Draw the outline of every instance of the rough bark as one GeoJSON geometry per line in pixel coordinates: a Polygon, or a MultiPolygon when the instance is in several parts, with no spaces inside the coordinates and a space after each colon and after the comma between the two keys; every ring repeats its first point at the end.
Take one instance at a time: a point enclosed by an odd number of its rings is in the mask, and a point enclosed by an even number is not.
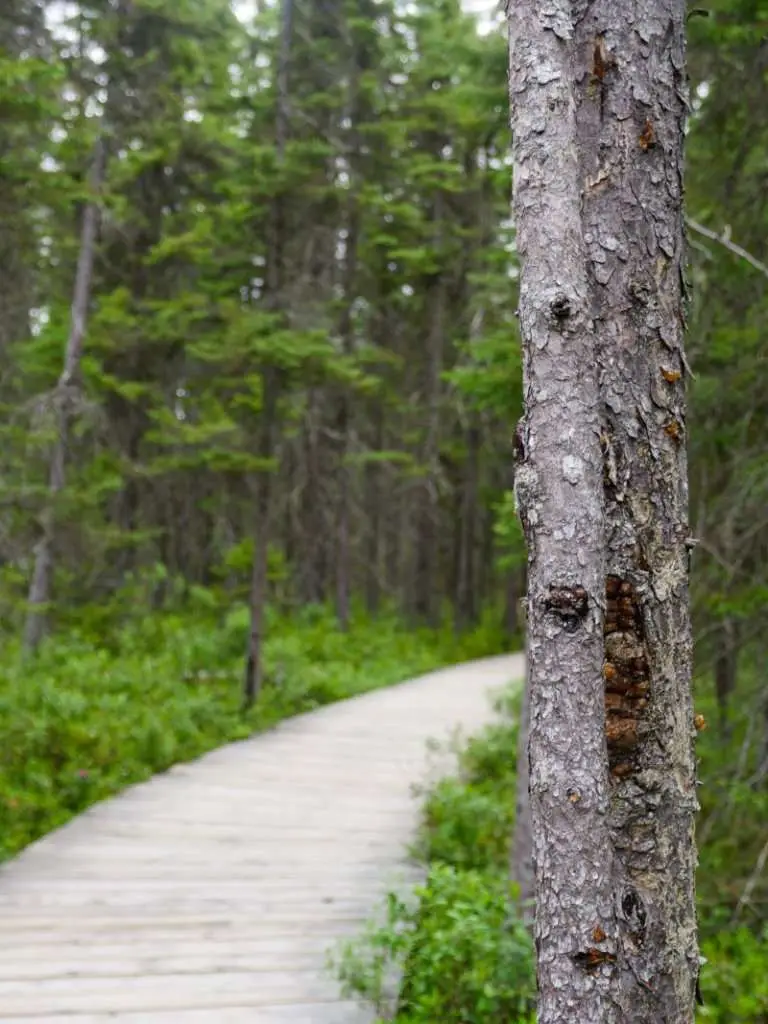
{"type": "Polygon", "coordinates": [[[605,969],[586,969],[596,930],[605,927],[613,912],[607,809],[609,798],[604,729],[602,608],[605,570],[602,519],[602,460],[599,445],[600,414],[595,341],[581,222],[581,192],[574,72],[569,38],[572,34],[570,2],[551,3],[544,12],[531,0],[510,5],[510,90],[513,123],[514,195],[518,251],[522,261],[519,314],[524,347],[525,420],[519,431],[516,498],[528,545],[528,656],[531,710],[530,744],[530,795],[536,894],[536,939],[539,993],[539,1024],[603,1021],[610,980],[605,969]]]}
{"type": "Polygon", "coordinates": [[[681,0],[638,0],[623,6],[604,0],[578,5],[556,0],[544,9],[525,0],[510,5],[511,68],[518,244],[523,260],[520,315],[525,349],[526,420],[519,435],[516,491],[529,545],[529,634],[531,689],[531,802],[536,884],[540,1001],[539,1024],[569,1021],[687,1024],[693,1020],[698,961],[695,926],[693,817],[696,812],[688,591],[687,477],[684,422],[682,146],[686,101],[684,36],[685,8],[681,0]]]}
{"type": "Polygon", "coordinates": [[[52,593],[56,523],[55,502],[66,483],[66,463],[73,417],[77,408],[81,388],[80,369],[90,301],[94,258],[100,215],[99,194],[103,186],[106,164],[106,145],[103,138],[99,138],[94,147],[90,173],[91,198],[84,208],[71,314],[70,328],[65,349],[64,367],[51,398],[56,426],[56,434],[50,459],[48,488],[49,501],[41,517],[41,535],[35,547],[33,568],[28,597],[28,610],[24,633],[24,647],[29,653],[37,650],[48,630],[48,609],[52,593]]]}
{"type": "Polygon", "coordinates": [[[578,110],[583,188],[583,219],[601,375],[607,561],[605,634],[606,724],[612,791],[609,823],[615,855],[616,935],[621,956],[613,996],[621,1022],[693,1021],[698,963],[694,895],[695,854],[692,823],[697,809],[691,691],[692,644],[688,594],[689,542],[684,380],[684,256],[682,152],[686,112],[685,5],[681,0],[639,0],[624,6],[597,0],[578,27],[578,60],[583,65],[578,110]]]}

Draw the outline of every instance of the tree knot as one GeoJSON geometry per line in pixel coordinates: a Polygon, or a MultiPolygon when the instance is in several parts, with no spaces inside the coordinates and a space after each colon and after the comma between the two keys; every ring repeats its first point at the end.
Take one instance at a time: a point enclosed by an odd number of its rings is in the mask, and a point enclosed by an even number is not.
{"type": "Polygon", "coordinates": [[[545,602],[545,607],[547,611],[560,619],[564,627],[570,632],[575,631],[581,621],[586,617],[589,603],[587,591],[582,585],[568,586],[551,584],[545,602]]]}

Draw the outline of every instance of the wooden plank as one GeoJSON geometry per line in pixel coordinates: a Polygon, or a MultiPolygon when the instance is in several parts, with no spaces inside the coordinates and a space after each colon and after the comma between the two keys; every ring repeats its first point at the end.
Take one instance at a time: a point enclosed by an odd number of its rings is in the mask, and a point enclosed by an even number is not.
{"type": "Polygon", "coordinates": [[[448,669],[291,720],[270,733],[230,745],[155,778],[97,806],[33,846],[0,870],[0,1021],[9,1024],[95,1024],[108,1020],[128,1024],[366,1024],[372,1016],[343,998],[327,967],[327,953],[342,937],[354,935],[387,889],[411,885],[419,874],[403,857],[419,818],[413,783],[450,765],[450,754],[426,755],[426,740],[447,737],[456,725],[471,733],[491,716],[488,693],[523,675],[521,656],[507,656],[448,669]]]}

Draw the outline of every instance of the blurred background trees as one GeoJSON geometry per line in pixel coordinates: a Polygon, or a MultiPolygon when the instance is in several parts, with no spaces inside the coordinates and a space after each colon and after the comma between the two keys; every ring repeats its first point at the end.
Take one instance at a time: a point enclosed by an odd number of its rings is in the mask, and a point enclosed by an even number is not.
{"type": "Polygon", "coordinates": [[[503,40],[497,32],[482,36],[458,3],[428,0],[402,11],[389,2],[295,0],[287,20],[273,6],[240,21],[225,0],[183,4],[157,2],[49,4],[46,19],[38,6],[15,0],[1,27],[7,46],[0,97],[11,137],[2,137],[3,275],[1,300],[3,429],[2,618],[9,631],[18,626],[43,518],[53,503],[57,529],[50,627],[65,628],[90,601],[107,599],[129,575],[161,564],[170,576],[239,593],[249,586],[251,553],[269,536],[269,597],[289,605],[335,600],[342,625],[348,620],[350,600],[395,603],[417,621],[435,622],[452,603],[459,623],[471,624],[504,587],[494,562],[494,507],[510,484],[510,427],[517,405],[513,259],[509,251],[507,125],[503,40]],[[57,427],[55,392],[67,335],[83,213],[93,197],[88,178],[94,143],[103,134],[108,156],[85,351],[67,460],[67,486],[49,495],[46,468],[57,427]]]}

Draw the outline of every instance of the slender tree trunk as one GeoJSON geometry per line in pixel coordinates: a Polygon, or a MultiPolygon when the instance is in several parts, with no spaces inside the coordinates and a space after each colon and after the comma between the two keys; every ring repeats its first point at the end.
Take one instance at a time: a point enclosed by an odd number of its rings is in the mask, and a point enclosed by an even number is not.
{"type": "Polygon", "coordinates": [[[479,543],[477,523],[477,510],[479,503],[479,466],[481,431],[478,415],[473,413],[466,434],[466,454],[461,492],[461,508],[458,525],[458,559],[455,604],[455,628],[459,631],[476,622],[478,602],[476,571],[476,559],[479,543]]]}
{"type": "MultiPolygon", "coordinates": [[[[350,605],[350,529],[351,472],[346,460],[349,444],[351,405],[349,396],[345,391],[340,398],[340,409],[337,427],[340,436],[339,449],[339,482],[337,536],[336,595],[336,610],[339,627],[343,630],[349,629],[350,605]]],[[[352,195],[349,200],[343,286],[345,301],[340,328],[343,352],[350,356],[353,350],[353,335],[352,304],[354,300],[354,288],[357,269],[357,254],[359,230],[359,216],[356,197],[352,195]]],[[[358,115],[354,110],[353,117],[358,115]]]]}
{"type": "MultiPolygon", "coordinates": [[[[256,530],[252,570],[250,601],[251,615],[244,687],[244,705],[251,708],[260,693],[263,681],[264,616],[268,593],[268,567],[273,480],[271,470],[264,467],[256,480],[256,530]]],[[[271,369],[263,373],[263,405],[261,413],[262,421],[259,454],[264,461],[273,459],[275,450],[278,385],[275,370],[271,369]]]]}
{"type": "Polygon", "coordinates": [[[689,542],[683,343],[684,318],[683,143],[687,105],[685,57],[685,5],[683,0],[637,0],[624,6],[597,0],[579,27],[583,50],[591,54],[593,90],[582,80],[579,107],[584,228],[601,377],[607,561],[605,633],[606,727],[612,790],[609,823],[614,851],[617,950],[622,960],[612,991],[622,1021],[647,1023],[661,1019],[679,1024],[693,1020],[698,964],[694,892],[695,854],[693,827],[697,809],[691,688],[692,643],[688,594],[689,542]]]}
{"type": "Polygon", "coordinates": [[[48,608],[51,600],[54,569],[56,521],[56,498],[65,487],[67,453],[69,446],[72,420],[81,390],[80,369],[90,301],[95,249],[100,217],[99,194],[103,186],[106,166],[106,144],[102,137],[95,144],[90,173],[91,197],[84,208],[71,314],[70,329],[66,345],[63,371],[52,395],[57,431],[49,467],[49,503],[41,518],[41,536],[35,548],[33,569],[28,596],[28,611],[24,634],[24,647],[29,652],[36,651],[48,631],[48,608]]]}
{"type": "MultiPolygon", "coordinates": [[[[439,520],[438,482],[437,478],[441,399],[441,376],[444,360],[447,296],[447,284],[444,274],[440,273],[432,281],[429,288],[428,307],[427,365],[424,397],[427,419],[422,456],[425,474],[423,487],[416,492],[418,502],[413,603],[415,616],[431,625],[436,625],[439,615],[439,598],[436,587],[440,533],[439,520]]],[[[435,223],[439,225],[443,209],[442,195],[437,196],[434,212],[435,223]]]]}
{"type": "MultiPolygon", "coordinates": [[[[251,619],[244,683],[244,704],[249,708],[260,694],[263,676],[264,613],[267,595],[272,489],[271,469],[265,466],[256,485],[256,533],[254,547],[250,602],[251,619]]],[[[293,0],[283,0],[281,20],[281,37],[276,78],[277,97],[275,131],[276,159],[279,170],[284,163],[288,132],[288,80],[292,30],[293,0]]],[[[285,226],[285,212],[282,197],[279,193],[282,183],[276,182],[278,193],[273,200],[270,221],[266,282],[267,304],[272,312],[281,312],[283,303],[285,226]]],[[[274,365],[267,365],[262,370],[262,403],[259,454],[266,463],[274,460],[277,434],[276,424],[280,373],[274,365]]]]}
{"type": "Polygon", "coordinates": [[[510,5],[511,70],[518,242],[523,261],[520,312],[525,350],[526,415],[516,487],[529,547],[529,658],[531,682],[531,803],[536,886],[536,932],[540,995],[539,1024],[568,1021],[607,1024],[691,1024],[698,967],[695,923],[693,818],[696,810],[688,589],[687,471],[685,458],[683,321],[682,146],[685,111],[684,4],[679,0],[638,0],[623,6],[604,0],[577,7],[561,0],[543,11],[529,0],[510,5]]]}
{"type": "Polygon", "coordinates": [[[337,425],[341,438],[339,447],[338,490],[338,508],[337,515],[335,580],[336,584],[336,616],[339,629],[346,632],[349,628],[350,612],[350,512],[351,490],[350,470],[345,461],[348,447],[349,408],[346,396],[341,399],[342,405],[337,425]]]}
{"type": "Polygon", "coordinates": [[[724,739],[728,739],[731,731],[729,714],[731,696],[735,690],[738,672],[739,650],[739,631],[738,622],[728,617],[723,623],[718,643],[718,649],[715,661],[715,689],[718,706],[720,731],[724,739]]]}
{"type": "MultiPolygon", "coordinates": [[[[382,468],[379,464],[372,462],[366,466],[365,473],[366,492],[368,509],[367,526],[366,605],[369,614],[373,615],[379,611],[381,595],[381,581],[382,513],[383,492],[381,484],[382,468]]],[[[378,402],[374,411],[374,451],[381,452],[384,447],[384,413],[382,405],[378,402]]]]}
{"type": "Polygon", "coordinates": [[[303,432],[306,469],[306,479],[302,497],[303,548],[301,593],[304,603],[322,603],[326,597],[327,554],[322,490],[323,468],[320,425],[322,418],[322,407],[315,390],[309,392],[303,432]]]}

